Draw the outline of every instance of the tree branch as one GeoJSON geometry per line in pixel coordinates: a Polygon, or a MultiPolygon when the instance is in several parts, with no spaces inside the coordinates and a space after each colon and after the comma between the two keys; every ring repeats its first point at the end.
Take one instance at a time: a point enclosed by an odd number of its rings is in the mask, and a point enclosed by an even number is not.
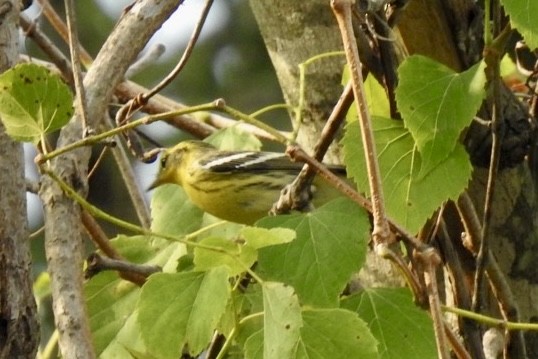
{"type": "MultiPolygon", "coordinates": [[[[40,196],[44,204],[44,210],[46,218],[46,240],[45,244],[51,281],[55,321],[60,335],[59,343],[62,356],[66,358],[91,358],[95,356],[89,332],[89,327],[82,292],[82,268],[83,256],[82,235],[80,225],[80,207],[66,196],[56,183],[46,176],[43,180],[40,196]]],[[[143,0],[137,2],[120,20],[102,48],[84,79],[84,85],[86,92],[88,125],[95,128],[101,123],[115,87],[122,79],[124,73],[152,35],[180,4],[180,0],[159,1],[155,0],[143,0]]],[[[75,189],[85,195],[87,191],[86,175],[90,154],[90,148],[81,148],[56,158],[51,164],[52,170],[57,173],[75,189]]],[[[82,135],[80,114],[76,113],[75,117],[61,132],[58,142],[58,148],[80,139],[82,135]]]]}

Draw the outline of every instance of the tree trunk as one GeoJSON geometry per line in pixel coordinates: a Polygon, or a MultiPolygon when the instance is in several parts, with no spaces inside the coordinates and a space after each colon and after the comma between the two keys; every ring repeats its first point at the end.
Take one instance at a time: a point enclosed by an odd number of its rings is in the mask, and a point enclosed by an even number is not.
{"type": "MultiPolygon", "coordinates": [[[[0,358],[35,358],[39,342],[39,327],[37,317],[37,310],[32,291],[31,260],[28,229],[26,217],[26,190],[24,174],[24,160],[22,144],[14,141],[8,137],[0,121],[0,358]]],[[[18,58],[18,31],[19,1],[5,1],[0,6],[0,72],[4,72],[15,64],[18,58]]]]}
{"type": "MultiPolygon", "coordinates": [[[[251,0],[250,4],[258,24],[281,86],[286,103],[296,108],[299,104],[301,95],[299,65],[316,56],[329,52],[342,51],[341,40],[336,21],[326,0],[295,1],[277,0],[251,0]]],[[[342,91],[341,79],[345,59],[343,55],[327,57],[313,62],[306,68],[305,77],[304,105],[302,110],[300,123],[295,122],[294,126],[299,128],[297,141],[308,149],[312,149],[323,127],[342,91]]],[[[328,153],[329,161],[338,161],[339,157],[336,152],[328,153]]]]}

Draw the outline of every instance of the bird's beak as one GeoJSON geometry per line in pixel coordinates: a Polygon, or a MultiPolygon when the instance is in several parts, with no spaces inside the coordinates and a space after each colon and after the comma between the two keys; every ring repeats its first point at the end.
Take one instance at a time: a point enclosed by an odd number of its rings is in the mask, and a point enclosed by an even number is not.
{"type": "MultiPolygon", "coordinates": [[[[152,190],[161,185],[165,183],[165,182],[162,177],[162,169],[160,168],[156,178],[152,183],[146,190],[147,191],[148,191],[152,190]]],[[[159,148],[154,150],[154,154],[151,156],[155,156],[155,160],[157,157],[157,155],[165,151],[165,149],[163,148],[159,148]]]]}
{"type": "Polygon", "coordinates": [[[157,177],[147,189],[146,191],[149,191],[154,189],[163,184],[165,183],[159,178],[161,177],[157,177]]]}

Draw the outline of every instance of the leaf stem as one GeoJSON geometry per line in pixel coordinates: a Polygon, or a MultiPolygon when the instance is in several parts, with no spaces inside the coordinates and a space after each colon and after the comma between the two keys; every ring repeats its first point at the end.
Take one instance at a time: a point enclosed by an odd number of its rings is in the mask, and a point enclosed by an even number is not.
{"type": "Polygon", "coordinates": [[[248,115],[254,118],[259,116],[270,111],[281,109],[290,110],[292,107],[290,105],[283,103],[279,103],[271,105],[270,105],[260,109],[255,112],[248,115]]]}
{"type": "Polygon", "coordinates": [[[90,145],[95,144],[105,139],[119,134],[124,131],[132,129],[141,125],[146,125],[164,119],[200,111],[206,111],[215,110],[215,102],[203,104],[160,114],[146,116],[138,120],[130,122],[124,125],[102,133],[84,138],[68,145],[45,154],[35,161],[39,163],[39,164],[58,156],[78,148],[90,145]]]}
{"type": "Polygon", "coordinates": [[[225,101],[223,99],[219,99],[214,101],[215,107],[214,109],[220,111],[229,115],[238,120],[240,120],[255,126],[265,131],[274,137],[276,141],[277,141],[283,144],[287,144],[291,141],[288,138],[272,127],[262,122],[251,116],[231,107],[226,105],[225,101]]]}
{"type": "Polygon", "coordinates": [[[445,306],[441,306],[443,311],[455,314],[461,317],[468,318],[473,320],[487,325],[493,327],[500,327],[504,329],[511,330],[531,330],[538,331],[538,323],[529,323],[513,322],[495,318],[481,314],[471,311],[455,307],[445,306]]]}
{"type": "Polygon", "coordinates": [[[331,52],[323,53],[312,57],[303,62],[298,65],[299,69],[299,98],[297,106],[294,111],[295,113],[294,128],[292,137],[295,141],[299,130],[299,127],[302,122],[302,113],[305,107],[306,81],[306,70],[309,65],[324,58],[329,57],[340,56],[345,55],[345,51],[333,51],[331,52]]]}

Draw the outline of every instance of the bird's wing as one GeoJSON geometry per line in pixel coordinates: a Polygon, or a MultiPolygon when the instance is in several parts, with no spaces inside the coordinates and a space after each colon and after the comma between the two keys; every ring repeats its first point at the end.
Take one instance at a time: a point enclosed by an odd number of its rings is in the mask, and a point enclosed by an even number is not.
{"type": "MultiPolygon", "coordinates": [[[[204,169],[219,173],[226,172],[253,172],[274,171],[299,172],[304,164],[299,162],[293,162],[283,153],[270,152],[242,151],[239,152],[231,151],[229,152],[220,152],[212,156],[207,157],[200,161],[199,163],[204,169]]],[[[346,170],[344,166],[332,165],[326,166],[335,174],[345,176],[346,170]]]]}
{"type": "Polygon", "coordinates": [[[283,170],[300,170],[303,164],[291,162],[284,153],[268,152],[240,151],[242,152],[221,152],[212,156],[206,157],[198,163],[205,169],[215,172],[228,172],[232,171],[237,173],[238,171],[251,172],[274,170],[274,171],[283,170]]]}

